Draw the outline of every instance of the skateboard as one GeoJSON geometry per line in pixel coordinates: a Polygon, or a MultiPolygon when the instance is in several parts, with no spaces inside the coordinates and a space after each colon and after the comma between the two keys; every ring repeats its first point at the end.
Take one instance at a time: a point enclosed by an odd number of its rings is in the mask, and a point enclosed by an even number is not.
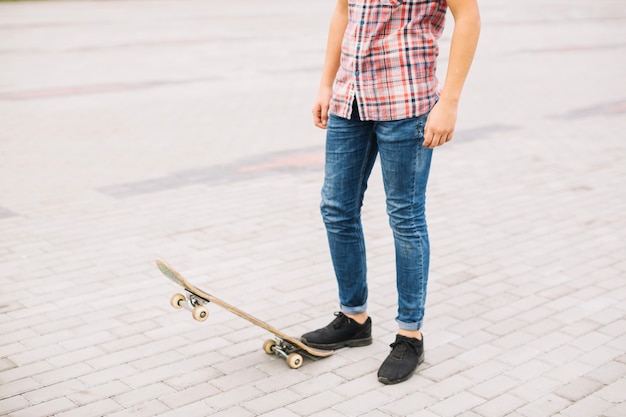
{"type": "Polygon", "coordinates": [[[274,354],[286,360],[289,367],[293,369],[299,368],[303,363],[301,352],[317,358],[327,357],[333,354],[333,350],[322,350],[310,347],[259,319],[192,285],[179,273],[173,267],[161,260],[157,260],[156,265],[165,276],[184,289],[184,294],[176,293],[170,299],[170,305],[177,309],[185,309],[191,311],[194,319],[201,322],[207,320],[209,313],[206,304],[213,303],[250,322],[272,333],[276,338],[264,341],[263,350],[268,354],[274,354]]]}

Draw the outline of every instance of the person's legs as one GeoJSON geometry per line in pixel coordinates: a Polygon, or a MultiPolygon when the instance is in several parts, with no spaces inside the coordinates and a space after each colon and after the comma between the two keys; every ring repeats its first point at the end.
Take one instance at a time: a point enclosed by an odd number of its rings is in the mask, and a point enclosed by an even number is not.
{"type": "Polygon", "coordinates": [[[321,213],[326,228],[331,256],[338,284],[340,308],[345,315],[361,315],[366,312],[368,291],[366,277],[367,272],[365,244],[361,222],[361,209],[367,182],[377,155],[377,147],[373,130],[374,123],[361,121],[356,110],[350,120],[331,116],[327,128],[325,176],[322,192],[321,213]]]}
{"type": "Polygon", "coordinates": [[[398,121],[377,123],[376,130],[390,225],[393,232],[396,256],[396,279],[398,294],[398,313],[396,320],[399,326],[398,336],[392,346],[393,350],[379,370],[379,381],[388,384],[402,382],[410,377],[417,366],[424,359],[422,336],[420,330],[423,322],[428,276],[430,249],[425,214],[425,195],[432,154],[432,150],[422,146],[423,140],[423,132],[427,115],[421,117],[398,121]]]}
{"type": "Polygon", "coordinates": [[[421,329],[424,312],[428,274],[430,249],[425,214],[425,195],[432,154],[432,150],[422,146],[423,132],[426,116],[399,121],[378,123],[376,129],[381,165],[386,196],[387,211],[394,238],[398,296],[398,315],[396,319],[401,330],[414,331],[421,329]]]}
{"type": "Polygon", "coordinates": [[[366,251],[361,222],[361,209],[367,182],[377,155],[377,148],[373,128],[375,123],[360,121],[356,104],[350,120],[331,115],[327,127],[325,174],[320,210],[326,227],[330,251],[338,286],[340,310],[335,320],[325,327],[302,335],[302,341],[310,346],[325,349],[335,349],[346,346],[361,346],[371,344],[371,320],[367,314],[367,298],[368,294],[367,281],[366,251]]]}
{"type": "Polygon", "coordinates": [[[338,283],[341,313],[327,326],[302,336],[303,342],[314,347],[336,349],[345,346],[362,346],[371,343],[371,319],[362,324],[352,319],[367,317],[366,255],[360,217],[361,207],[368,179],[377,154],[380,153],[389,219],[393,231],[396,256],[398,299],[398,315],[396,319],[400,328],[390,354],[380,367],[378,374],[379,381],[388,384],[401,382],[409,378],[424,358],[423,341],[419,332],[423,320],[429,262],[429,244],[425,218],[425,192],[433,151],[422,146],[426,116],[406,120],[387,122],[362,122],[353,116],[350,121],[332,116],[328,124],[325,179],[322,195],[321,211],[326,226],[331,254],[338,283]]]}

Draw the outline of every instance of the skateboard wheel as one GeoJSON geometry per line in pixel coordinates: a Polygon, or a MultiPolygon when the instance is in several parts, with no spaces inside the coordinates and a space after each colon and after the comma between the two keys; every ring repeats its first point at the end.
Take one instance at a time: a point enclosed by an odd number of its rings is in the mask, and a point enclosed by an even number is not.
{"type": "Polygon", "coordinates": [[[204,321],[208,318],[209,314],[209,312],[207,308],[203,306],[199,305],[198,305],[193,308],[192,315],[195,320],[200,322],[204,321]]]}
{"type": "Polygon", "coordinates": [[[287,356],[286,360],[289,367],[293,369],[296,369],[302,366],[303,362],[303,358],[300,354],[296,353],[292,353],[287,356]]]}
{"type": "Polygon", "coordinates": [[[172,296],[170,300],[170,305],[175,308],[179,309],[183,308],[181,304],[181,302],[185,301],[186,299],[187,298],[183,295],[178,293],[172,296]]]}
{"type": "Polygon", "coordinates": [[[265,341],[263,345],[263,350],[268,354],[272,354],[274,353],[274,349],[273,349],[276,345],[277,344],[276,341],[269,339],[265,341]]]}

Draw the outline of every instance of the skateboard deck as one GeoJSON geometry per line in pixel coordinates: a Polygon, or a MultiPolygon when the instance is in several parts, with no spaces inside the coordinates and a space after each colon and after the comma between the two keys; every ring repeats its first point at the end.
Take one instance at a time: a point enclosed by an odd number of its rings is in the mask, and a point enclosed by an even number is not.
{"type": "Polygon", "coordinates": [[[191,311],[194,319],[198,321],[205,321],[209,314],[206,304],[213,303],[250,322],[255,325],[264,329],[274,335],[275,339],[266,340],[262,349],[269,354],[274,354],[285,359],[290,368],[298,368],[302,365],[303,359],[299,352],[304,352],[314,357],[322,358],[332,355],[335,351],[318,349],[310,347],[259,319],[194,286],[171,266],[162,260],[157,260],[156,265],[163,274],[172,281],[182,287],[185,291],[185,295],[178,293],[173,295],[170,300],[170,304],[175,308],[179,309],[183,308],[191,311]]]}

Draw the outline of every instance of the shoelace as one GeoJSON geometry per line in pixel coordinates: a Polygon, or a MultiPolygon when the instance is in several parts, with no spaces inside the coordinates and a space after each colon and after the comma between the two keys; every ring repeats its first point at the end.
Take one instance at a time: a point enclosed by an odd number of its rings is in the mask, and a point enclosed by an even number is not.
{"type": "Polygon", "coordinates": [[[333,314],[337,317],[336,318],[332,323],[333,329],[337,329],[343,325],[344,323],[348,323],[350,319],[342,313],[340,312],[336,312],[333,314]]]}
{"type": "Polygon", "coordinates": [[[392,349],[391,355],[396,358],[401,359],[407,351],[409,347],[413,350],[416,355],[417,353],[417,347],[412,343],[407,340],[401,339],[389,345],[392,349]]]}

